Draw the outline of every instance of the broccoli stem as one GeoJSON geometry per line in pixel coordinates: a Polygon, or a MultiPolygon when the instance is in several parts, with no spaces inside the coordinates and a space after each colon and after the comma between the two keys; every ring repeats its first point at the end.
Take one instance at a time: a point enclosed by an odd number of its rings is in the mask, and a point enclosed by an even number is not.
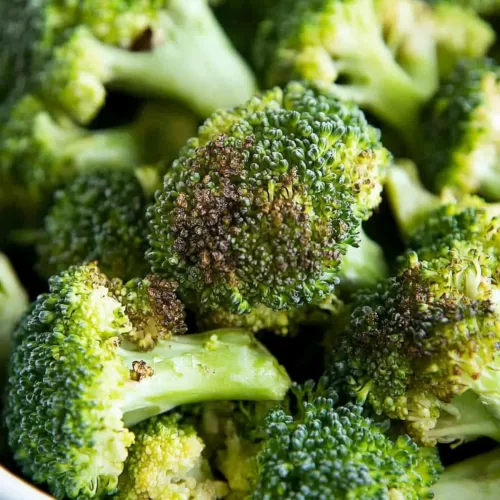
{"type": "Polygon", "coordinates": [[[442,203],[440,199],[425,189],[419,179],[418,174],[413,164],[409,163],[400,162],[400,164],[390,169],[386,185],[388,197],[392,210],[402,237],[407,241],[411,234],[432,210],[437,209],[442,203]]]}
{"type": "Polygon", "coordinates": [[[429,432],[429,437],[436,439],[438,442],[449,443],[457,441],[462,442],[472,441],[480,437],[488,437],[500,442],[500,420],[495,416],[481,396],[478,396],[472,388],[460,395],[454,398],[450,404],[443,404],[441,415],[438,420],[435,428],[429,432]]]}
{"type": "Polygon", "coordinates": [[[387,278],[388,274],[388,268],[382,248],[375,242],[367,236],[365,232],[361,229],[359,236],[359,247],[350,247],[343,259],[340,274],[340,287],[347,290],[353,290],[366,287],[371,287],[381,280],[387,278]]]}
{"type": "Polygon", "coordinates": [[[207,116],[218,109],[236,106],[250,98],[256,88],[254,78],[251,71],[230,44],[205,1],[189,2],[182,0],[170,1],[168,13],[160,17],[159,28],[162,40],[148,52],[133,52],[125,50],[96,41],[96,49],[107,63],[108,70],[106,83],[115,88],[145,96],[161,98],[175,98],[182,101],[202,116],[207,116]]]}
{"type": "Polygon", "coordinates": [[[142,163],[142,134],[136,132],[134,127],[130,128],[122,127],[114,129],[93,131],[84,129],[73,125],[59,124],[47,115],[39,118],[38,130],[43,131],[43,136],[39,139],[53,144],[52,153],[62,164],[66,161],[75,168],[67,170],[72,173],[102,168],[133,168],[142,163]]]}
{"type": "Polygon", "coordinates": [[[290,380],[286,372],[262,345],[258,343],[252,335],[242,330],[234,329],[223,329],[205,333],[182,336],[175,336],[169,340],[160,341],[152,351],[148,352],[131,351],[121,347],[119,353],[128,369],[134,361],[145,361],[154,371],[153,375],[138,382],[130,380],[127,384],[123,410],[125,426],[129,427],[155,415],[163,413],[179,405],[212,400],[281,400],[290,386],[290,380]]]}
{"type": "Polygon", "coordinates": [[[469,459],[451,466],[447,468],[437,483],[433,486],[434,500],[447,500],[455,498],[462,500],[497,500],[500,489],[500,450],[496,449],[489,452],[469,459]]]}

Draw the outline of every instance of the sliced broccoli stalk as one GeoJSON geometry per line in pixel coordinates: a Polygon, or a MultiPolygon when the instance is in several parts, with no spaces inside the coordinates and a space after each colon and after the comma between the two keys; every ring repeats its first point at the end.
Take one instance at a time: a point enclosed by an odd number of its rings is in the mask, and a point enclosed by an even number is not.
{"type": "Polygon", "coordinates": [[[50,279],[48,293],[39,297],[14,334],[5,408],[5,418],[10,448],[23,472],[36,483],[47,483],[52,494],[58,498],[97,498],[114,492],[134,435],[127,427],[182,404],[221,399],[282,399],[290,386],[289,377],[273,356],[262,347],[251,334],[238,330],[224,330],[182,337],[175,335],[179,318],[178,302],[172,300],[172,289],[155,280],[148,279],[123,286],[116,279],[110,282],[94,264],[72,268],[50,279]],[[140,351],[141,343],[131,341],[146,337],[153,330],[148,352],[140,351]]]}
{"type": "Polygon", "coordinates": [[[161,98],[173,98],[182,101],[197,113],[204,117],[221,108],[228,108],[240,104],[249,98],[256,89],[253,74],[232,46],[214,16],[206,0],[169,0],[165,9],[160,11],[150,26],[151,40],[149,50],[131,51],[101,40],[89,26],[78,26],[60,45],[44,76],[43,88],[48,99],[54,95],[67,111],[79,121],[88,122],[103,105],[106,95],[104,86],[143,96],[161,98]]]}
{"type": "Polygon", "coordinates": [[[358,236],[359,242],[357,247],[349,247],[346,254],[343,258],[339,277],[340,281],[339,286],[342,290],[353,290],[373,286],[379,281],[388,277],[388,266],[382,248],[374,241],[361,229],[358,236]]]}
{"type": "Polygon", "coordinates": [[[452,465],[446,468],[437,483],[433,486],[434,500],[447,500],[455,498],[462,500],[475,500],[479,498],[482,500],[496,500],[500,487],[500,449],[497,448],[487,453],[482,454],[452,465]]]}
{"type": "Polygon", "coordinates": [[[264,348],[248,333],[234,329],[223,329],[211,332],[181,336],[175,336],[169,340],[160,341],[151,352],[140,352],[120,348],[116,353],[121,357],[123,365],[129,368],[137,361],[143,362],[154,371],[153,376],[144,378],[140,383],[133,381],[127,381],[122,409],[125,426],[129,427],[152,416],[165,412],[179,405],[203,401],[218,400],[248,399],[265,400],[282,398],[288,387],[288,379],[283,369],[279,368],[276,362],[264,348]]]}
{"type": "Polygon", "coordinates": [[[439,69],[442,77],[446,77],[455,68],[458,61],[463,58],[480,58],[485,56],[495,40],[495,31],[489,23],[481,18],[465,5],[461,6],[452,0],[437,0],[433,3],[432,16],[434,37],[436,41],[438,52],[439,69]]]}
{"type": "MultiPolygon", "coordinates": [[[[10,351],[11,334],[17,323],[28,307],[28,296],[23,286],[20,282],[8,258],[2,253],[0,253],[0,360],[4,366],[10,351]]],[[[0,377],[3,376],[3,369],[0,377]]]]}

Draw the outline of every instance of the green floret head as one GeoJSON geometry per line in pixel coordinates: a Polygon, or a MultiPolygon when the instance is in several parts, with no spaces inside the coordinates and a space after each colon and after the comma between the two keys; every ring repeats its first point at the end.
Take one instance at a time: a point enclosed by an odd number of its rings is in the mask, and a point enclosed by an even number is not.
{"type": "MultiPolygon", "coordinates": [[[[166,311],[164,326],[179,315],[179,307],[171,295],[171,288],[159,286],[151,279],[139,284],[125,285],[126,294],[116,279],[112,282],[93,264],[72,268],[50,279],[48,293],[39,297],[14,334],[6,397],[5,416],[9,445],[24,474],[36,483],[45,483],[56,498],[101,498],[115,492],[134,434],[128,428],[151,417],[166,412],[179,405],[219,399],[270,400],[283,398],[290,384],[287,374],[272,356],[249,334],[241,330],[223,330],[191,335],[158,335],[151,350],[141,352],[139,340],[145,337],[133,332],[144,329],[144,314],[148,314],[148,307],[172,305],[172,311],[166,311]],[[145,298],[159,299],[152,306],[145,298]],[[154,291],[148,294],[146,286],[154,287],[154,291]]],[[[178,321],[174,321],[172,334],[178,330],[178,321]]]]}
{"type": "Polygon", "coordinates": [[[352,100],[365,107],[402,134],[411,143],[420,107],[435,90],[438,82],[438,72],[436,52],[429,15],[429,10],[422,2],[415,0],[399,0],[395,2],[371,0],[282,0],[271,12],[268,20],[262,23],[255,47],[256,64],[260,71],[267,86],[285,83],[293,79],[303,79],[335,84],[332,89],[342,98],[352,100]],[[389,39],[383,39],[386,32],[389,39]]]}
{"type": "Polygon", "coordinates": [[[297,390],[297,410],[293,415],[283,409],[277,408],[270,411],[266,419],[265,431],[267,435],[257,459],[259,467],[259,481],[252,498],[256,499],[293,498],[313,499],[322,498],[366,498],[389,499],[402,498],[414,500],[433,497],[431,488],[442,469],[435,449],[420,449],[408,436],[401,436],[393,440],[384,434],[384,426],[376,423],[366,416],[362,408],[353,404],[339,405],[337,395],[330,391],[312,391],[308,384],[297,390]]]}
{"type": "Polygon", "coordinates": [[[78,122],[87,123],[95,117],[105,102],[108,89],[117,89],[140,96],[179,99],[203,117],[218,109],[234,106],[248,99],[255,89],[254,76],[232,46],[217,22],[206,0],[131,0],[72,2],[16,0],[13,6],[1,6],[0,15],[8,29],[3,30],[0,61],[6,61],[9,88],[16,88],[16,92],[33,91],[51,104],[62,109],[78,122]]]}
{"type": "Polygon", "coordinates": [[[150,419],[134,427],[135,440],[129,451],[124,471],[119,480],[118,492],[113,498],[117,500],[135,500],[145,498],[149,500],[169,500],[176,499],[207,500],[225,497],[229,489],[223,482],[214,480],[207,460],[202,455],[205,445],[192,426],[182,422],[179,414],[174,413],[150,419]]]}
{"type": "Polygon", "coordinates": [[[163,189],[157,193],[155,205],[148,211],[152,229],[148,257],[154,271],[178,282],[181,296],[186,302],[242,313],[258,303],[276,310],[297,306],[325,298],[336,286],[339,265],[348,246],[356,243],[360,222],[378,203],[390,155],[381,145],[377,131],[369,126],[361,112],[353,106],[340,103],[324,87],[292,83],[283,90],[274,89],[238,108],[216,114],[201,127],[198,137],[190,141],[165,177],[163,189]]]}
{"type": "Polygon", "coordinates": [[[459,64],[447,80],[442,83],[438,92],[424,110],[422,119],[423,133],[423,143],[420,164],[424,182],[437,193],[444,188],[449,188],[458,193],[476,193],[490,200],[500,200],[498,138],[499,79],[500,73],[498,66],[489,59],[468,61],[459,64]]]}
{"type": "Polygon", "coordinates": [[[149,198],[134,173],[125,171],[101,171],[77,177],[71,184],[56,193],[54,203],[45,219],[43,235],[37,248],[39,257],[38,268],[45,277],[62,272],[70,266],[92,261],[98,261],[100,269],[109,276],[127,279],[137,276],[143,276],[149,271],[144,256],[147,246],[147,225],[145,216],[149,198]]]}
{"type": "Polygon", "coordinates": [[[498,412],[498,392],[494,389],[500,332],[495,301],[496,292],[492,282],[488,255],[481,256],[479,244],[472,246],[457,242],[454,247],[427,250],[417,254],[409,253],[397,276],[379,284],[376,290],[358,293],[355,298],[347,328],[334,338],[333,371],[342,381],[345,389],[361,403],[367,402],[376,413],[404,421],[406,429],[414,438],[427,445],[433,445],[437,442],[466,441],[483,435],[500,438],[500,427],[493,416],[498,412]]]}

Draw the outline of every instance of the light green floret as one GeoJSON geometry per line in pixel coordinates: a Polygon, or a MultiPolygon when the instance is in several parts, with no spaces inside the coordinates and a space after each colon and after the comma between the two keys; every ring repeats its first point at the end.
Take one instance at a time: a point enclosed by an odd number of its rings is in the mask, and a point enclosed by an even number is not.
{"type": "Polygon", "coordinates": [[[353,302],[347,327],[341,332],[333,332],[332,369],[334,379],[341,380],[342,389],[348,392],[360,403],[366,402],[375,412],[402,421],[408,433],[416,440],[428,446],[433,446],[438,442],[462,442],[485,436],[500,440],[500,405],[498,353],[500,326],[496,282],[492,277],[492,260],[479,244],[455,241],[449,246],[442,242],[434,247],[420,250],[418,254],[410,252],[400,261],[398,275],[379,284],[374,291],[358,292],[353,302]]]}
{"type": "Polygon", "coordinates": [[[436,51],[430,20],[430,10],[424,3],[417,0],[399,0],[395,2],[371,0],[282,0],[261,26],[255,49],[256,64],[263,75],[266,85],[282,84],[293,79],[303,79],[334,83],[334,92],[342,98],[353,100],[399,131],[410,144],[415,140],[412,135],[417,124],[420,107],[434,92],[438,83],[438,71],[436,51]],[[383,39],[386,32],[389,39],[383,39]]]}
{"type": "Polygon", "coordinates": [[[426,185],[435,192],[439,192],[444,188],[449,188],[458,194],[467,193],[476,193],[492,201],[500,200],[500,149],[498,140],[500,125],[500,68],[490,59],[467,60],[458,65],[452,73],[441,85],[439,90],[423,111],[422,120],[423,140],[419,162],[423,179],[426,185]]]}
{"type": "MultiPolygon", "coordinates": [[[[150,246],[147,256],[154,271],[178,282],[180,295],[188,304],[208,308],[222,308],[232,313],[249,312],[253,306],[262,305],[275,310],[289,309],[325,300],[338,284],[339,268],[348,249],[358,245],[361,220],[366,219],[380,202],[382,187],[390,161],[390,154],[381,144],[379,131],[370,126],[356,105],[340,102],[327,86],[294,82],[283,89],[275,88],[237,108],[217,112],[200,128],[198,136],[190,141],[165,176],[164,184],[148,214],[151,225],[150,246]]],[[[380,268],[379,262],[366,261],[366,268],[376,274],[380,268]]]]}
{"type": "Polygon", "coordinates": [[[237,105],[250,97],[255,89],[254,78],[250,70],[232,46],[216,20],[206,0],[137,0],[104,2],[97,0],[82,2],[67,14],[63,26],[59,26],[57,1],[16,0],[12,6],[3,6],[0,11],[4,24],[11,28],[1,36],[4,46],[0,54],[13,67],[12,86],[18,88],[22,84],[40,94],[49,102],[63,109],[78,122],[88,123],[104,105],[109,87],[141,96],[178,99],[203,117],[218,109],[237,105]],[[20,15],[26,18],[24,26],[16,17],[20,15]],[[17,45],[17,37],[23,37],[27,40],[17,45]]]}
{"type": "Polygon", "coordinates": [[[205,448],[205,444],[191,425],[182,422],[180,414],[170,414],[165,416],[155,417],[134,427],[135,440],[130,449],[123,474],[119,477],[118,492],[113,498],[119,500],[212,500],[225,497],[229,490],[225,483],[214,479],[207,460],[202,454],[205,448]]]}
{"type": "MultiPolygon", "coordinates": [[[[101,498],[114,492],[135,435],[128,427],[182,404],[221,399],[283,399],[290,383],[287,374],[271,355],[249,334],[241,330],[224,330],[185,336],[175,336],[177,321],[170,330],[162,323],[172,298],[171,287],[163,295],[161,282],[148,280],[142,287],[137,281],[122,288],[118,281],[111,282],[93,264],[73,268],[49,280],[49,293],[39,297],[15,333],[7,390],[5,415],[9,444],[15,459],[27,477],[36,483],[46,483],[55,498],[101,498]],[[146,327],[156,328],[158,333],[148,345],[149,351],[141,351],[138,340],[146,327]],[[155,312],[155,326],[147,322],[155,312]]],[[[179,311],[174,302],[174,313],[178,316],[179,311]]]]}

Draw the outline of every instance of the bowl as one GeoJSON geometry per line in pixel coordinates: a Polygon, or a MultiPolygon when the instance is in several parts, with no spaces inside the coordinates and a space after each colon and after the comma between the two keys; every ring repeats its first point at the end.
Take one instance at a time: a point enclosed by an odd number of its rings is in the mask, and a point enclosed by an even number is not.
{"type": "Polygon", "coordinates": [[[54,500],[53,498],[42,492],[32,485],[1,466],[0,467],[0,500],[54,500]]]}

